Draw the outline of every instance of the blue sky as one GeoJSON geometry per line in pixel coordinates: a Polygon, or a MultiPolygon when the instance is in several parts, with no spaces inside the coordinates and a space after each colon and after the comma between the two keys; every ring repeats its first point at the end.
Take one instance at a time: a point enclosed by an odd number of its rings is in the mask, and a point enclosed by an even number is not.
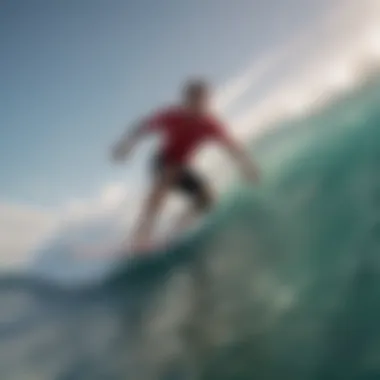
{"type": "Polygon", "coordinates": [[[128,178],[130,169],[114,169],[107,161],[107,148],[128,122],[154,107],[175,99],[178,84],[188,75],[206,75],[216,84],[222,84],[232,75],[273,46],[279,46],[297,31],[303,29],[324,10],[328,1],[282,0],[255,1],[249,0],[133,0],[65,0],[36,0],[30,1],[10,0],[1,2],[0,17],[1,92],[0,97],[0,200],[49,206],[60,204],[69,198],[92,196],[104,182],[128,178]]]}

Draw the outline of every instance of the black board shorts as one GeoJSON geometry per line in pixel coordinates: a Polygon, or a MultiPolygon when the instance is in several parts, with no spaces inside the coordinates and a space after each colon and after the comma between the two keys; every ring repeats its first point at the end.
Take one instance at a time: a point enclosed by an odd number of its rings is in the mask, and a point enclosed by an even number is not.
{"type": "MultiPolygon", "coordinates": [[[[194,199],[201,206],[208,197],[207,187],[205,181],[201,175],[197,171],[185,165],[180,168],[176,177],[173,184],[173,190],[176,190],[194,199]]],[[[166,166],[166,162],[162,154],[156,154],[152,160],[152,172],[155,177],[160,175],[162,171],[166,166]]]]}

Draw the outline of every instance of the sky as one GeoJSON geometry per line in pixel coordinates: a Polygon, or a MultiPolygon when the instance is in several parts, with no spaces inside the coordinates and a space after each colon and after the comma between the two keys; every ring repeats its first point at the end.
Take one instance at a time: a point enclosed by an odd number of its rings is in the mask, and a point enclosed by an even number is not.
{"type": "Polygon", "coordinates": [[[282,57],[317,25],[334,11],[348,8],[352,0],[233,0],[55,0],[5,0],[0,3],[0,255],[6,264],[10,256],[21,255],[54,229],[63,209],[78,205],[78,201],[90,203],[100,195],[101,202],[118,199],[123,195],[118,184],[126,184],[131,194],[137,191],[134,186],[144,174],[147,154],[137,155],[137,159],[124,167],[113,167],[108,161],[108,148],[130,122],[154,108],[175,101],[179,85],[187,76],[202,75],[215,84],[221,112],[234,103],[234,116],[243,119],[252,108],[253,99],[257,103],[282,72],[293,69],[293,61],[281,61],[282,57]],[[270,68],[272,73],[261,81],[263,74],[270,68]],[[248,101],[241,98],[249,90],[248,101]]]}
{"type": "Polygon", "coordinates": [[[203,75],[216,84],[222,83],[248,61],[265,52],[269,46],[282,44],[286,37],[303,28],[323,11],[324,2],[296,0],[288,1],[273,0],[264,2],[255,1],[205,0],[188,1],[179,0],[115,0],[21,1],[2,1],[0,27],[2,102],[0,117],[1,134],[0,149],[0,195],[3,199],[51,206],[70,197],[91,196],[103,182],[122,174],[109,167],[107,160],[107,148],[128,122],[158,106],[174,100],[179,83],[189,75],[203,75]]]}

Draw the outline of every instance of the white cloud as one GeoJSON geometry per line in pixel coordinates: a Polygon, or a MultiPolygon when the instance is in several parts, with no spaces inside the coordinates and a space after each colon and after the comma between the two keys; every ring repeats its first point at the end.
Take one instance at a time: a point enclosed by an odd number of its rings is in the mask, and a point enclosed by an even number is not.
{"type": "Polygon", "coordinates": [[[96,217],[100,217],[112,212],[124,202],[132,196],[131,191],[128,192],[126,184],[120,183],[109,183],[102,189],[97,196],[91,199],[72,199],[65,204],[61,210],[61,216],[63,220],[70,223],[73,222],[77,222],[81,223],[90,218],[96,217]]]}
{"type": "Polygon", "coordinates": [[[24,205],[4,203],[0,203],[0,265],[4,268],[10,268],[17,265],[24,264],[28,261],[30,251],[37,247],[48,236],[57,228],[57,218],[53,213],[24,205]]]}
{"type": "MultiPolygon", "coordinates": [[[[139,205],[142,199],[138,189],[133,189],[134,194],[128,190],[125,184],[119,183],[110,183],[105,186],[94,199],[77,199],[71,200],[61,207],[54,211],[42,209],[26,205],[7,203],[0,203],[0,268],[7,270],[28,264],[34,254],[38,254],[39,248],[49,244],[64,231],[73,238],[67,237],[68,248],[75,249],[80,253],[90,247],[88,234],[84,233],[105,222],[118,224],[120,227],[119,236],[123,228],[128,232],[132,226],[132,222],[136,217],[139,205]]],[[[100,236],[104,240],[103,246],[112,245],[114,241],[107,241],[107,234],[100,236]]],[[[117,236],[117,232],[108,234],[112,237],[117,236]]],[[[92,239],[97,240],[96,232],[92,239]]]]}

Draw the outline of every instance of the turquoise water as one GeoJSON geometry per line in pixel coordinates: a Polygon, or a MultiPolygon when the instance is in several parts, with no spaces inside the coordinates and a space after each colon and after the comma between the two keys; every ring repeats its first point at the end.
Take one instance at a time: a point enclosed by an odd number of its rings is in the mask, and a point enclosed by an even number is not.
{"type": "Polygon", "coordinates": [[[81,379],[145,379],[227,379],[380,379],[380,310],[378,302],[380,294],[379,261],[380,245],[380,85],[371,82],[358,91],[310,116],[291,121],[256,144],[255,151],[264,171],[263,185],[253,190],[243,185],[236,186],[226,197],[207,225],[196,236],[173,247],[164,255],[117,265],[106,278],[85,288],[67,289],[50,281],[20,277],[9,277],[0,279],[0,379],[81,379]]]}

